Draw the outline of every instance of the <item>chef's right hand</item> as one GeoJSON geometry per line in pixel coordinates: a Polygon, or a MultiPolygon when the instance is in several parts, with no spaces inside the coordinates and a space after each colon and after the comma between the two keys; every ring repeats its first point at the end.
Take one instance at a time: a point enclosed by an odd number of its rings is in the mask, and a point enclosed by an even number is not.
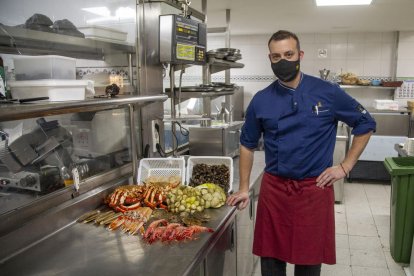
{"type": "Polygon", "coordinates": [[[248,206],[249,202],[249,193],[244,191],[239,191],[235,193],[228,196],[227,200],[227,204],[231,206],[233,206],[237,205],[238,210],[242,210],[248,206]]]}

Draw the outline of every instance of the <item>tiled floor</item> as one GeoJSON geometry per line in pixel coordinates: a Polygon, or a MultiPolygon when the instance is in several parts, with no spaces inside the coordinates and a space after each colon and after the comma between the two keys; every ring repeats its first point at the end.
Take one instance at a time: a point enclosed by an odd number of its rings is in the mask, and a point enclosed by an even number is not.
{"type": "MultiPolygon", "coordinates": [[[[335,204],[336,228],[336,242],[337,264],[332,266],[322,265],[322,276],[405,276],[403,268],[398,264],[394,262],[390,254],[389,240],[390,210],[390,198],[391,188],[389,184],[376,184],[346,183],[343,204],[335,204]]],[[[293,275],[293,265],[288,265],[287,271],[287,275],[293,275]]],[[[260,264],[255,269],[254,276],[260,276],[260,264]]]]}

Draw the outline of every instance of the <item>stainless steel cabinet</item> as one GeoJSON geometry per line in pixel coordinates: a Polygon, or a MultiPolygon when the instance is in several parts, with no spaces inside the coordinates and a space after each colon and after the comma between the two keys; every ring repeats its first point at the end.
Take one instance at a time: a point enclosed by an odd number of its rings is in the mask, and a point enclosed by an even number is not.
{"type": "MultiPolygon", "coordinates": [[[[253,231],[256,221],[257,213],[257,209],[260,191],[262,179],[263,177],[263,172],[259,178],[258,178],[254,184],[253,189],[253,198],[252,202],[253,212],[253,231]]],[[[260,265],[259,260],[260,258],[257,256],[253,255],[253,268],[254,268],[258,265],[260,265]]]]}
{"type": "Polygon", "coordinates": [[[410,124],[410,114],[407,112],[398,113],[396,112],[393,113],[389,112],[385,113],[377,112],[371,112],[372,117],[374,118],[377,124],[377,128],[375,134],[375,135],[396,136],[409,136],[410,128],[409,130],[410,124]]]}
{"type": "MultiPolygon", "coordinates": [[[[333,163],[334,165],[338,165],[344,160],[346,152],[346,141],[337,141],[335,146],[333,163]]],[[[343,179],[336,181],[334,184],[334,190],[335,202],[341,202],[343,201],[344,187],[344,179],[343,179]]]]}
{"type": "Polygon", "coordinates": [[[226,126],[210,127],[194,127],[190,128],[189,136],[190,146],[190,154],[204,156],[202,155],[215,156],[228,156],[233,157],[239,155],[239,143],[241,128],[244,123],[240,121],[224,125],[226,126]]]}
{"type": "Polygon", "coordinates": [[[248,207],[244,210],[238,213],[236,217],[237,229],[237,276],[251,275],[253,273],[254,263],[254,257],[252,253],[253,240],[254,226],[254,192],[255,191],[251,190],[250,195],[250,203],[248,207]]]}
{"type": "MultiPolygon", "coordinates": [[[[340,124],[337,129],[337,134],[335,147],[334,152],[333,161],[333,165],[339,165],[344,159],[347,151],[348,135],[348,128],[344,125],[340,124]]],[[[344,188],[344,182],[345,178],[335,182],[334,185],[334,190],[335,202],[342,202],[343,200],[344,188]]]]}
{"type": "Polygon", "coordinates": [[[236,232],[235,221],[233,221],[225,230],[217,242],[211,250],[207,256],[205,260],[205,268],[204,275],[209,276],[220,276],[235,275],[237,267],[236,266],[236,232]]]}
{"type": "Polygon", "coordinates": [[[375,119],[377,124],[376,131],[371,137],[364,151],[350,173],[350,180],[358,179],[375,180],[385,181],[389,182],[390,177],[383,164],[384,157],[388,157],[397,156],[397,153],[394,149],[394,145],[405,141],[410,135],[410,113],[407,111],[371,111],[371,115],[375,119]]]}
{"type": "Polygon", "coordinates": [[[262,174],[255,182],[251,187],[250,192],[250,205],[244,210],[238,213],[236,217],[237,227],[237,276],[250,276],[254,271],[256,266],[259,265],[259,257],[252,254],[254,233],[255,221],[256,223],[257,208],[262,178],[262,174]]]}

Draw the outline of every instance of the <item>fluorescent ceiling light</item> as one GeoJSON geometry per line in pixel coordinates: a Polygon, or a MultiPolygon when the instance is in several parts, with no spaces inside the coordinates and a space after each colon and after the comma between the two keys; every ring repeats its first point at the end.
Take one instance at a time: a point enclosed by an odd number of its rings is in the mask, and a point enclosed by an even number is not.
{"type": "Polygon", "coordinates": [[[115,16],[118,18],[122,19],[135,18],[136,14],[135,10],[129,7],[119,7],[115,12],[115,16]]]}
{"type": "MultiPolygon", "coordinates": [[[[136,14],[135,10],[129,7],[120,7],[115,10],[115,14],[113,17],[111,14],[108,8],[108,13],[103,14],[105,13],[99,14],[102,16],[100,17],[86,20],[86,24],[103,23],[127,21],[134,21],[135,19],[136,14]]],[[[93,13],[97,14],[96,10],[93,10],[95,11],[91,13],[93,13]]],[[[88,10],[86,11],[90,12],[92,11],[88,10]]],[[[82,9],[85,10],[87,9],[82,9]]]]}
{"type": "Polygon", "coordinates": [[[316,0],[316,5],[319,6],[335,6],[354,5],[370,5],[372,1],[373,0],[316,0]]]}
{"type": "Polygon", "coordinates": [[[106,7],[92,7],[90,8],[82,8],[82,10],[92,13],[96,15],[103,16],[110,16],[110,10],[106,7]]]}

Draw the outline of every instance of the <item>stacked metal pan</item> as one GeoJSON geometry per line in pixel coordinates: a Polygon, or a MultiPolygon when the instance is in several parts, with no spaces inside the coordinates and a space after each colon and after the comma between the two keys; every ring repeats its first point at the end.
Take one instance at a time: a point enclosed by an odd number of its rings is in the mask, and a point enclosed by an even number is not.
{"type": "Polygon", "coordinates": [[[210,58],[221,59],[229,61],[236,61],[241,59],[243,57],[242,56],[239,49],[231,48],[219,48],[217,49],[208,51],[207,53],[207,57],[210,58]]]}

